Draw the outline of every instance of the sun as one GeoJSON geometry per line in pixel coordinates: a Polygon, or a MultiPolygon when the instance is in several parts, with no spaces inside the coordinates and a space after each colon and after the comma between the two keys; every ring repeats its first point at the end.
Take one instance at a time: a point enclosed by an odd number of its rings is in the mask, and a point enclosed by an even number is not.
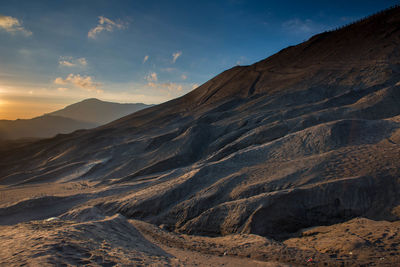
{"type": "Polygon", "coordinates": [[[4,109],[7,105],[8,104],[7,101],[1,98],[0,99],[0,108],[4,113],[4,109]]]}

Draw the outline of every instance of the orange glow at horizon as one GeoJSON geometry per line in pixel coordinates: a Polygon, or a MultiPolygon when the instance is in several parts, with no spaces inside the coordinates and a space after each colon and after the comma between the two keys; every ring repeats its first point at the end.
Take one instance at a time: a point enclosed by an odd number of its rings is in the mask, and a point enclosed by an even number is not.
{"type": "Polygon", "coordinates": [[[0,95],[0,120],[30,119],[44,114],[49,113],[62,108],[67,105],[58,101],[54,102],[49,98],[46,102],[46,99],[28,98],[20,97],[22,98],[14,97],[6,97],[0,95]]]}
{"type": "Polygon", "coordinates": [[[129,93],[132,87],[130,84],[128,89],[111,92],[96,92],[71,88],[67,90],[60,90],[53,88],[46,88],[43,86],[31,87],[15,86],[11,84],[3,84],[0,80],[0,120],[30,119],[39,116],[56,111],[74,103],[90,98],[97,98],[101,100],[120,103],[134,103],[157,104],[169,100],[170,97],[164,95],[144,94],[129,93]]]}
{"type": "Polygon", "coordinates": [[[6,120],[25,119],[29,119],[60,109],[66,105],[54,104],[43,105],[43,103],[27,102],[28,101],[16,102],[6,102],[0,99],[0,120],[6,120]]]}

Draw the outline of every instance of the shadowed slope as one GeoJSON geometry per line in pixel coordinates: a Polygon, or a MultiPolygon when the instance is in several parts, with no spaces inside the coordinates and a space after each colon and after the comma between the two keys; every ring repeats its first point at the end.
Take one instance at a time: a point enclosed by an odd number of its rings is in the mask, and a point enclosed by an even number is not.
{"type": "Polygon", "coordinates": [[[64,133],[69,133],[79,129],[95,128],[98,124],[76,120],[59,116],[47,115],[42,116],[31,119],[5,120],[0,120],[0,139],[9,140],[13,140],[21,138],[46,138],[55,136],[57,134],[64,133]]]}

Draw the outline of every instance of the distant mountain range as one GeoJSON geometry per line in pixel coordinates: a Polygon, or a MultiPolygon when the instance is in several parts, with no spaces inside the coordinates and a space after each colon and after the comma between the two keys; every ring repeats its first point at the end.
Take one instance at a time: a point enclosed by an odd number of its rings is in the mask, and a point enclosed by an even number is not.
{"type": "Polygon", "coordinates": [[[98,125],[102,125],[140,110],[152,106],[141,103],[129,103],[125,104],[110,102],[102,101],[98,99],[93,98],[82,101],[68,106],[63,109],[47,114],[53,116],[59,116],[72,119],[95,124],[98,125]]]}
{"type": "Polygon", "coordinates": [[[102,101],[98,99],[92,98],[67,106],[63,109],[37,117],[30,119],[4,120],[0,120],[0,139],[4,139],[37,138],[42,138],[51,137],[60,133],[69,133],[79,129],[90,129],[110,122],[140,110],[152,106],[141,103],[124,104],[102,101]]]}

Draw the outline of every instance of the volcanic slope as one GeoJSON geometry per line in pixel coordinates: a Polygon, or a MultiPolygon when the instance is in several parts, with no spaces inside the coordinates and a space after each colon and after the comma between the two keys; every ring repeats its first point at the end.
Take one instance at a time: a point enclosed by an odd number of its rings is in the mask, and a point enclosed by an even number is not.
{"type": "MultiPolygon", "coordinates": [[[[400,260],[398,249],[400,239],[394,234],[388,246],[379,247],[360,232],[362,244],[356,240],[352,248],[342,249],[350,236],[337,241],[342,247],[330,250],[318,243],[312,248],[306,228],[325,225],[328,230],[315,231],[314,236],[329,239],[337,231],[345,235],[343,228],[361,224],[373,229],[382,223],[389,230],[396,226],[400,216],[400,51],[400,7],[394,7],[335,31],[322,33],[296,46],[289,47],[266,59],[249,66],[238,66],[224,72],[183,97],[135,113],[93,130],[84,130],[16,147],[11,151],[4,148],[0,153],[0,179],[3,207],[0,211],[5,225],[57,215],[68,221],[88,221],[120,214],[129,219],[139,219],[171,231],[194,235],[221,236],[232,234],[254,234],[295,246],[302,251],[315,251],[321,262],[338,261],[347,264],[377,262],[376,254],[385,259],[379,264],[390,264],[400,260]],[[43,208],[49,200],[60,204],[61,208],[43,208]],[[359,257],[361,249],[371,252],[359,257]],[[329,253],[326,259],[321,253],[329,253]]],[[[373,239],[382,243],[383,236],[373,239]]],[[[297,259],[283,261],[301,263],[297,259]]]]}

